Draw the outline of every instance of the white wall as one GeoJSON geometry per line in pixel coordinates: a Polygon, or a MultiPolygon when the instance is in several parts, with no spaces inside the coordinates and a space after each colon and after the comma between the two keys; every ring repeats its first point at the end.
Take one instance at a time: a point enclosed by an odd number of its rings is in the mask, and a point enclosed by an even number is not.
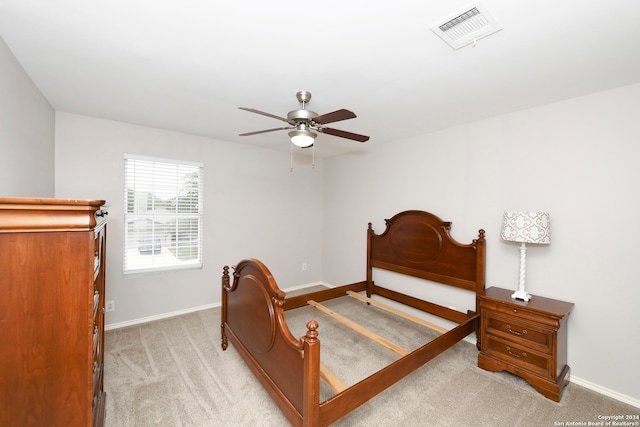
{"type": "Polygon", "coordinates": [[[3,40],[0,37],[0,196],[13,197],[54,197],[54,110],[24,71],[3,40]]]}
{"type": "Polygon", "coordinates": [[[640,378],[637,372],[637,359],[640,352],[640,286],[635,263],[640,257],[640,189],[640,142],[640,84],[494,118],[395,143],[372,147],[367,155],[342,156],[325,160],[324,203],[323,281],[334,284],[363,280],[365,276],[366,224],[372,222],[377,233],[384,232],[384,219],[406,209],[419,209],[429,211],[452,223],[452,235],[463,243],[470,243],[481,227],[487,231],[487,285],[515,289],[518,281],[519,256],[517,245],[501,241],[499,235],[503,210],[543,210],[551,213],[552,243],[548,246],[531,247],[527,252],[527,290],[531,293],[576,303],[569,320],[568,356],[573,376],[640,401],[640,378]]]}
{"type": "Polygon", "coordinates": [[[244,258],[258,258],[266,264],[282,288],[316,282],[321,279],[322,186],[322,161],[313,170],[306,161],[294,166],[294,171],[290,172],[289,154],[194,136],[71,114],[58,112],[56,116],[56,197],[71,198],[105,199],[111,204],[108,223],[107,280],[106,300],[115,300],[115,311],[107,314],[106,325],[127,322],[220,302],[220,279],[224,265],[234,265],[244,258]],[[204,166],[204,269],[137,276],[123,276],[122,269],[124,184],[123,171],[125,153],[202,162],[204,166]],[[308,270],[302,271],[302,262],[308,263],[308,270]]]}

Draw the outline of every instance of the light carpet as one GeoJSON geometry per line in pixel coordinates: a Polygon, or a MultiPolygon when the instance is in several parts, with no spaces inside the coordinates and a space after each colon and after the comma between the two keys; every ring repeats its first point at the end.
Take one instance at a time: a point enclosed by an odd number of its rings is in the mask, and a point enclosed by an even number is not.
{"type": "MultiPolygon", "coordinates": [[[[105,390],[107,394],[106,427],[183,426],[288,426],[288,422],[231,345],[223,352],[220,345],[220,308],[215,308],[105,332],[105,390]]],[[[461,342],[337,422],[334,426],[557,426],[600,421],[599,415],[638,414],[638,409],[574,384],[567,386],[560,404],[546,399],[522,379],[504,372],[491,373],[477,368],[477,350],[472,343],[461,342]]],[[[287,321],[295,336],[304,336],[306,320],[318,320],[322,362],[348,386],[397,359],[396,355],[361,336],[311,307],[286,312],[287,321]]],[[[416,348],[435,336],[435,332],[348,297],[322,303],[382,336],[409,350],[416,348]]],[[[323,385],[321,391],[321,400],[328,398],[333,392],[323,385]]]]}

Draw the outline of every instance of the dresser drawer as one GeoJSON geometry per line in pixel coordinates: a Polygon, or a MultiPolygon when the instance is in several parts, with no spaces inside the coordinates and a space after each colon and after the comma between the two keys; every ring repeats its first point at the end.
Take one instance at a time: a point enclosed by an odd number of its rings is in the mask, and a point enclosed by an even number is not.
{"type": "Polygon", "coordinates": [[[104,229],[97,230],[95,234],[94,249],[94,281],[98,276],[103,263],[103,251],[105,234],[104,229]]]}
{"type": "Polygon", "coordinates": [[[93,360],[101,364],[103,360],[102,353],[102,335],[99,330],[98,333],[94,335],[93,360]]]}
{"type": "MultiPolygon", "coordinates": [[[[96,317],[98,312],[100,300],[100,294],[98,290],[94,290],[94,297],[93,314],[94,324],[96,321],[96,317]]],[[[95,285],[94,284],[94,289],[95,289],[95,285]]]]}
{"type": "Polygon", "coordinates": [[[93,341],[93,350],[94,358],[97,354],[98,347],[100,335],[99,333],[98,326],[96,325],[94,326],[93,341]]]}
{"type": "Polygon", "coordinates": [[[93,388],[92,393],[93,399],[92,406],[96,407],[95,406],[97,399],[100,395],[101,389],[100,385],[101,385],[102,378],[104,366],[103,364],[99,364],[96,362],[94,362],[93,383],[93,388]]]}
{"type": "Polygon", "coordinates": [[[538,353],[526,347],[513,342],[497,339],[487,335],[483,344],[483,351],[495,358],[503,360],[512,365],[539,375],[555,379],[552,356],[538,353]]]}
{"type": "Polygon", "coordinates": [[[542,327],[538,324],[532,323],[515,316],[485,311],[483,314],[483,328],[485,333],[494,335],[520,344],[526,347],[535,349],[551,355],[555,330],[542,327]]]}

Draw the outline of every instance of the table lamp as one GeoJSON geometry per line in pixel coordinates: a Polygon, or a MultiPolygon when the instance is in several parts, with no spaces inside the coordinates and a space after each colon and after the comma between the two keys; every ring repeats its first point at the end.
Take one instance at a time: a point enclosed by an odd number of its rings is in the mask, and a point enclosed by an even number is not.
{"type": "Polygon", "coordinates": [[[519,286],[517,291],[513,293],[512,298],[527,301],[531,300],[531,295],[526,292],[525,283],[526,243],[545,244],[550,244],[550,214],[546,212],[530,212],[504,211],[501,236],[503,240],[521,243],[520,250],[520,263],[519,286]]]}

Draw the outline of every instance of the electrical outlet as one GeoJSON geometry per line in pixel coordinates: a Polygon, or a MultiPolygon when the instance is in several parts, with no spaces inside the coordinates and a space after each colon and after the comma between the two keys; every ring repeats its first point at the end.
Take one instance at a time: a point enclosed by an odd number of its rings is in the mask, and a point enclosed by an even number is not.
{"type": "Polygon", "coordinates": [[[305,271],[307,270],[307,263],[303,263],[302,266],[302,270],[305,271]]]}
{"type": "Polygon", "coordinates": [[[105,302],[105,312],[111,312],[115,310],[115,302],[112,300],[110,300],[105,302]]]}

